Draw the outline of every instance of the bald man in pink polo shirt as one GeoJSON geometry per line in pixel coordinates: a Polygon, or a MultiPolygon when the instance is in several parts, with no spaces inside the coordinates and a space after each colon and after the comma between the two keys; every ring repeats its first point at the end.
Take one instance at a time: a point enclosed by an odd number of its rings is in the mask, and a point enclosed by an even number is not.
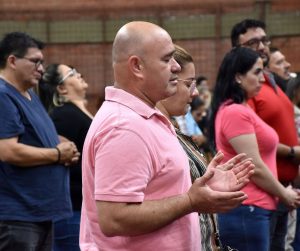
{"type": "Polygon", "coordinates": [[[130,250],[145,251],[156,250],[199,251],[201,242],[199,222],[197,212],[207,212],[226,211],[240,204],[247,197],[242,191],[222,192],[213,191],[206,183],[212,178],[214,171],[209,172],[191,184],[188,160],[176,137],[174,129],[169,120],[155,108],[156,102],[175,94],[177,87],[177,77],[180,67],[173,58],[174,46],[168,33],[156,25],[145,22],[132,22],[123,26],[117,33],[113,46],[113,64],[115,80],[114,87],[107,87],[105,91],[105,101],[95,117],[87,135],[83,151],[83,199],[80,238],[80,248],[85,251],[111,250],[126,251],[130,250]]]}

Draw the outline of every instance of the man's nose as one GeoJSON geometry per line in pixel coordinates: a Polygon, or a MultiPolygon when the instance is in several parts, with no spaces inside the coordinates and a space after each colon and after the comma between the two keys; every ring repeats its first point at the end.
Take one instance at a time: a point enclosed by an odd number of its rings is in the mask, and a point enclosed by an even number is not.
{"type": "Polygon", "coordinates": [[[178,63],[174,58],[170,59],[172,60],[172,64],[171,69],[173,73],[179,73],[181,71],[181,67],[178,63]]]}

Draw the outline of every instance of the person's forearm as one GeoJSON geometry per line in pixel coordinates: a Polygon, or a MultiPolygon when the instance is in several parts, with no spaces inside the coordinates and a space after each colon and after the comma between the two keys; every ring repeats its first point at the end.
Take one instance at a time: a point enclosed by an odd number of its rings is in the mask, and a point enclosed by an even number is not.
{"type": "Polygon", "coordinates": [[[2,149],[1,158],[2,161],[5,162],[18,166],[23,167],[28,167],[42,165],[49,164],[57,162],[58,158],[58,152],[56,148],[40,148],[26,145],[19,143],[17,145],[12,148],[6,149],[2,149]]]}
{"type": "Polygon", "coordinates": [[[156,201],[145,201],[141,203],[121,203],[103,202],[97,201],[99,223],[103,233],[108,236],[131,236],[144,234],[152,232],[165,226],[177,219],[192,212],[191,203],[188,195],[185,194],[156,201]]]}
{"type": "Polygon", "coordinates": [[[61,135],[58,135],[59,141],[60,142],[69,142],[71,141],[67,138],[61,135]]]}
{"type": "Polygon", "coordinates": [[[259,187],[270,194],[277,197],[282,201],[284,198],[285,192],[284,194],[285,189],[280,183],[272,174],[269,170],[264,164],[260,163],[254,163],[256,167],[255,166],[255,171],[251,178],[252,181],[259,187]]]}
{"type": "Polygon", "coordinates": [[[290,154],[291,147],[287,145],[280,143],[279,143],[277,147],[277,156],[284,158],[288,158],[289,154],[290,154]]]}

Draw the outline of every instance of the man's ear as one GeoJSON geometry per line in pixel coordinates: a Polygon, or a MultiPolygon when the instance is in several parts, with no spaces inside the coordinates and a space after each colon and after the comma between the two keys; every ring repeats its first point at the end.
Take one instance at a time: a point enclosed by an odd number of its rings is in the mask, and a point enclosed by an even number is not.
{"type": "Polygon", "coordinates": [[[143,66],[142,61],[139,57],[135,56],[131,56],[128,60],[129,67],[132,73],[137,76],[142,75],[143,70],[143,66]]]}
{"type": "Polygon", "coordinates": [[[14,69],[16,68],[15,64],[16,58],[14,55],[9,55],[6,61],[7,66],[8,66],[14,69]]]}

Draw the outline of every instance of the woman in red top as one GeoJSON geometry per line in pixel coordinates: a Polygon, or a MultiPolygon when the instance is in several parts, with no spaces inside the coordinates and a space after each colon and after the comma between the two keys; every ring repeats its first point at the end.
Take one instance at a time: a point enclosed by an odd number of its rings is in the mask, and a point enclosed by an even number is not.
{"type": "Polygon", "coordinates": [[[239,47],[231,50],[225,57],[220,67],[214,92],[212,104],[211,129],[211,138],[213,143],[216,148],[224,153],[224,161],[239,153],[246,153],[248,157],[252,158],[255,165],[255,172],[250,182],[243,190],[248,195],[248,199],[243,202],[243,205],[224,214],[219,214],[219,223],[221,240],[226,244],[244,251],[269,251],[269,227],[272,210],[276,210],[276,196],[290,207],[296,207],[300,199],[298,194],[290,188],[286,188],[277,180],[276,157],[276,153],[278,141],[278,137],[275,131],[258,117],[254,111],[247,104],[247,100],[258,94],[264,80],[263,71],[263,64],[262,60],[257,53],[247,48],[239,47]]]}

